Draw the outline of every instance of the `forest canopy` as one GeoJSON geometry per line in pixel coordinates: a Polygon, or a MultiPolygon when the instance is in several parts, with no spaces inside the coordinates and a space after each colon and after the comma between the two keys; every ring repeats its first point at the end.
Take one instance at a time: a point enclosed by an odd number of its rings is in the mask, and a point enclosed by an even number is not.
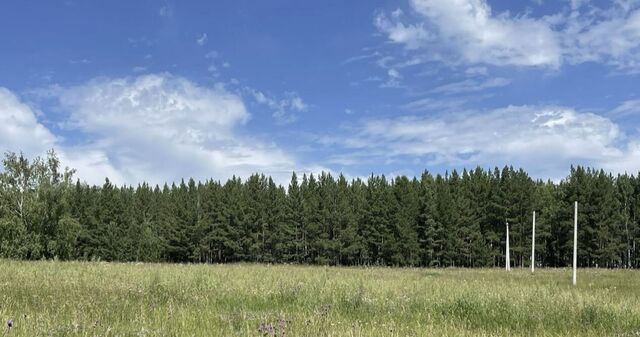
{"type": "Polygon", "coordinates": [[[454,171],[442,175],[425,172],[419,177],[401,176],[389,179],[382,175],[371,175],[365,180],[326,173],[297,176],[294,172],[288,187],[280,186],[267,176],[257,173],[245,179],[234,177],[225,182],[188,180],[154,187],[142,182],[136,186],[115,186],[107,178],[102,186],[93,186],[74,179],[74,170],[62,168],[56,153],[50,151],[46,157],[30,159],[21,154],[6,152],[0,174],[0,257],[20,259],[45,259],[217,263],[241,262],[449,267],[487,267],[504,265],[505,223],[509,221],[512,263],[518,266],[530,266],[532,212],[537,211],[536,238],[536,266],[565,266],[571,264],[573,239],[573,202],[580,203],[578,261],[582,267],[640,267],[640,178],[630,174],[615,175],[593,168],[571,167],[567,177],[559,182],[532,179],[524,170],[511,167],[454,171]]]}

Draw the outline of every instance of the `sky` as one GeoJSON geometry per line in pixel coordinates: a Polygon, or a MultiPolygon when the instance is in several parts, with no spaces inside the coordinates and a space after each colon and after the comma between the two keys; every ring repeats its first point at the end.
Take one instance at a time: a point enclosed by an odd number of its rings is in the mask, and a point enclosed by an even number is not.
{"type": "Polygon", "coordinates": [[[571,165],[584,165],[616,173],[638,173],[640,166],[640,3],[636,0],[435,0],[309,1],[287,0],[259,1],[53,1],[11,0],[0,3],[0,151],[21,152],[32,158],[54,148],[64,165],[77,169],[76,177],[90,184],[101,184],[107,176],[114,184],[163,183],[188,178],[221,180],[263,172],[286,186],[294,170],[297,174],[327,172],[354,178],[374,174],[419,176],[424,170],[437,173],[481,166],[486,169],[508,165],[527,170],[534,178],[560,180],[568,174],[571,165]]]}

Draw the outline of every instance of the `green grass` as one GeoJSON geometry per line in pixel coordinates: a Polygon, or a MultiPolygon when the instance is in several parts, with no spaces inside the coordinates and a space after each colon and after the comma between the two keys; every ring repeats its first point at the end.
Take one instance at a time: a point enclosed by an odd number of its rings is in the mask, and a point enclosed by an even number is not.
{"type": "Polygon", "coordinates": [[[262,323],[276,325],[283,319],[287,336],[640,336],[640,272],[623,270],[579,270],[577,287],[570,286],[570,269],[540,269],[533,275],[527,270],[516,269],[509,273],[498,269],[428,269],[350,268],[254,265],[195,265],[37,262],[0,261],[0,320],[14,319],[14,328],[1,332],[11,336],[262,336],[256,328],[262,323]]]}

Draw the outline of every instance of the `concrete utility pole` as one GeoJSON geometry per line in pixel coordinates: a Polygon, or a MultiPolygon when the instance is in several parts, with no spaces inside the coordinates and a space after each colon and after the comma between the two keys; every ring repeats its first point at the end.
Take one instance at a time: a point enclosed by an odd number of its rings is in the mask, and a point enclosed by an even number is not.
{"type": "Polygon", "coordinates": [[[576,285],[577,281],[576,277],[577,267],[577,241],[578,237],[577,233],[578,227],[578,203],[576,200],[575,204],[574,215],[574,239],[573,260],[573,273],[572,282],[574,286],[576,285]]]}
{"type": "Polygon", "coordinates": [[[536,213],[537,212],[533,211],[533,218],[532,237],[532,241],[531,260],[531,270],[532,274],[534,272],[535,264],[535,233],[536,217],[536,213]]]}
{"type": "Polygon", "coordinates": [[[507,221],[506,224],[506,270],[509,271],[511,270],[510,265],[510,256],[509,237],[509,225],[507,221]]]}

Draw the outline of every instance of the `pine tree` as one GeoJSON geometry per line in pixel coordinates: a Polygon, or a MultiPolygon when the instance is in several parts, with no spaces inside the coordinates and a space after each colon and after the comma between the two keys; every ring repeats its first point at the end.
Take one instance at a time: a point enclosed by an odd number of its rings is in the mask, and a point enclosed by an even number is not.
{"type": "Polygon", "coordinates": [[[352,212],[357,230],[357,235],[358,241],[351,246],[356,252],[357,257],[356,260],[358,265],[368,265],[372,263],[372,256],[369,250],[368,236],[369,234],[369,225],[367,222],[367,215],[369,212],[369,205],[367,201],[368,191],[368,187],[361,178],[356,178],[351,183],[351,194],[352,212]]]}
{"type": "Polygon", "coordinates": [[[419,245],[420,245],[421,265],[433,267],[439,265],[439,261],[436,256],[436,252],[440,248],[436,246],[436,241],[439,229],[435,219],[436,209],[436,205],[434,185],[434,180],[431,174],[426,171],[421,175],[419,198],[419,210],[416,222],[416,228],[419,245]]]}
{"type": "Polygon", "coordinates": [[[395,215],[392,220],[394,225],[394,234],[396,238],[397,249],[392,256],[392,264],[404,266],[418,266],[421,258],[419,250],[418,234],[416,230],[416,222],[419,212],[419,201],[418,196],[420,183],[416,179],[410,180],[406,177],[402,176],[395,179],[392,185],[392,192],[395,200],[393,204],[396,208],[395,215]]]}
{"type": "Polygon", "coordinates": [[[22,155],[7,153],[0,176],[0,256],[25,259],[55,258],[66,259],[97,259],[113,261],[151,261],[220,263],[247,261],[353,265],[444,266],[496,266],[504,264],[504,233],[506,220],[510,223],[513,262],[522,266],[530,264],[531,212],[536,210],[536,263],[546,266],[566,266],[571,262],[573,243],[573,203],[579,201],[579,265],[591,267],[638,267],[640,263],[640,178],[628,174],[614,176],[603,171],[573,166],[569,175],[558,183],[531,179],[524,170],[510,167],[488,171],[478,168],[434,177],[425,171],[419,180],[401,176],[388,181],[385,176],[370,175],[366,183],[359,178],[349,182],[342,174],[335,179],[331,174],[303,175],[301,184],[294,172],[287,190],[266,176],[254,174],[245,181],[234,177],[223,184],[209,180],[203,183],[190,179],[176,184],[151,187],[143,182],[136,187],[114,185],[107,178],[102,186],[90,186],[79,181],[72,185],[73,170],[62,169],[55,153],[51,152],[43,159],[29,160],[22,155]]]}
{"type": "Polygon", "coordinates": [[[337,213],[336,217],[338,222],[337,227],[337,260],[338,264],[347,265],[351,265],[358,264],[359,256],[362,248],[361,241],[358,231],[358,218],[356,213],[361,206],[362,200],[357,198],[354,193],[344,175],[340,174],[337,181],[337,193],[336,200],[337,213]]]}
{"type": "Polygon", "coordinates": [[[303,181],[301,185],[301,192],[303,200],[303,223],[304,223],[302,239],[303,243],[303,262],[308,263],[317,263],[317,261],[323,259],[319,254],[317,239],[321,234],[321,224],[319,192],[319,187],[313,174],[310,174],[308,178],[303,174],[303,181]]]}
{"type": "Polygon", "coordinates": [[[317,254],[315,262],[321,264],[337,264],[339,245],[337,241],[336,231],[337,221],[337,189],[336,182],[330,174],[323,172],[318,176],[318,204],[319,226],[317,234],[314,241],[317,254]]]}
{"type": "Polygon", "coordinates": [[[284,259],[287,261],[301,263],[305,260],[306,239],[304,229],[304,211],[303,198],[298,180],[298,176],[293,172],[287,193],[286,205],[287,209],[286,213],[289,230],[292,231],[292,237],[288,237],[289,241],[285,240],[288,238],[283,238],[282,248],[284,259]]]}

